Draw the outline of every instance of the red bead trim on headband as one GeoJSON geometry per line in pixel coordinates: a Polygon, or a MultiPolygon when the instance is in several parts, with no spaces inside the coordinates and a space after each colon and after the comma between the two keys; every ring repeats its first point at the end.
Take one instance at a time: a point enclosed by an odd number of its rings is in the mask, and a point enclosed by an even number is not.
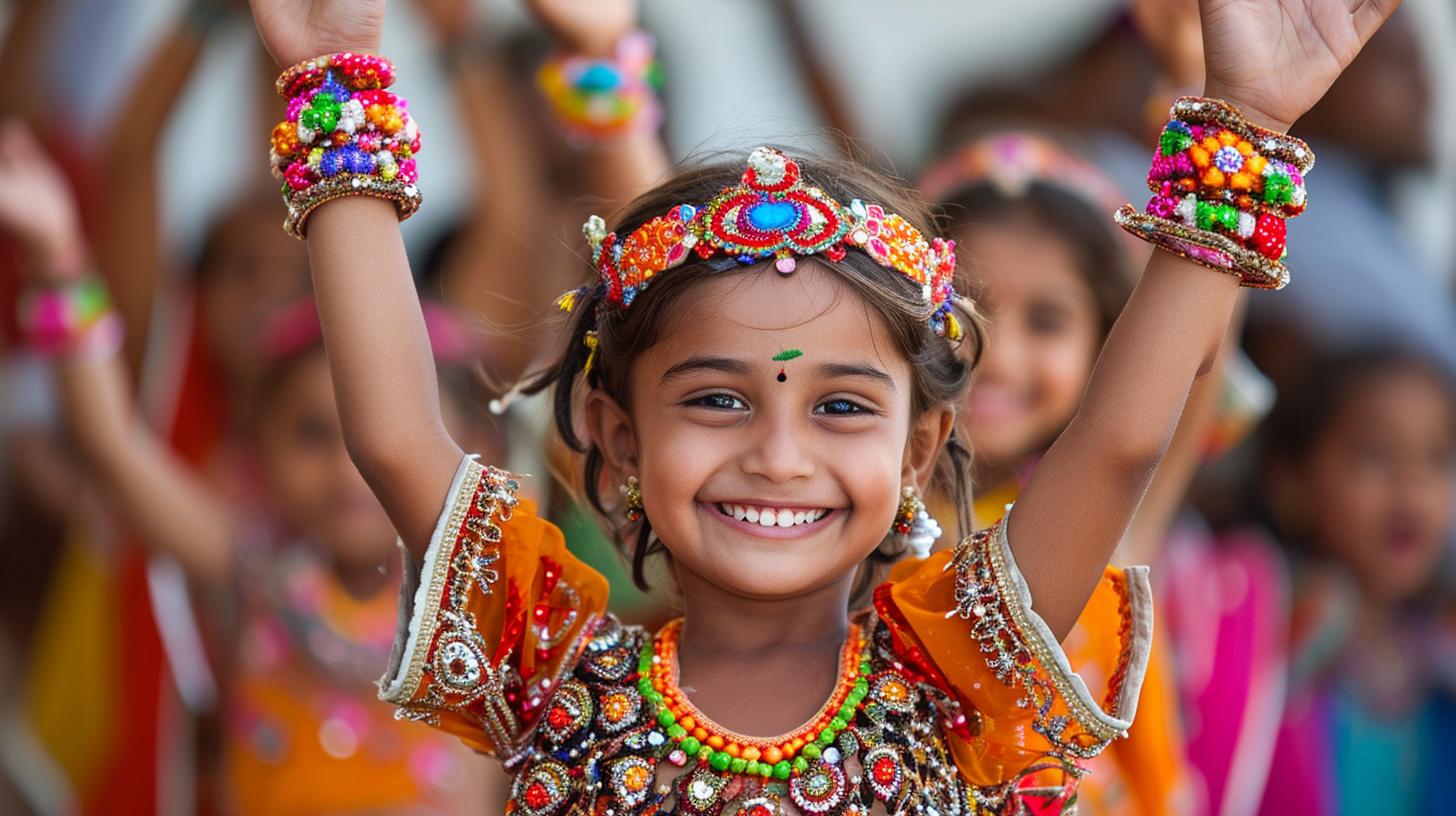
{"type": "MultiPolygon", "coordinates": [[[[937,237],[929,239],[902,217],[856,199],[846,207],[820,188],[803,184],[799,165],[779,150],[761,146],[751,153],[739,184],[726,188],[700,208],[685,203],[647,222],[624,238],[606,231],[603,219],[593,215],[582,228],[592,249],[604,303],[626,309],[654,277],[684,263],[690,250],[703,259],[725,254],[747,264],[773,259],[779,273],[793,273],[797,258],[822,254],[832,262],[841,260],[848,249],[858,249],[919,286],[933,331],[954,341],[962,339],[962,328],[952,309],[956,296],[952,283],[955,266],[954,242],[937,237]]],[[[576,300],[570,292],[559,302],[569,310],[576,300]]]]}

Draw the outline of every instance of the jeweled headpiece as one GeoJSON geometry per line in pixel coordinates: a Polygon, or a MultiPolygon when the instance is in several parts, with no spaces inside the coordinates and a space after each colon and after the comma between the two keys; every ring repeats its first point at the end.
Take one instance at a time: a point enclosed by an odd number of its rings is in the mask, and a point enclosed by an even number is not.
{"type": "MultiPolygon", "coordinates": [[[[648,221],[624,237],[606,231],[603,219],[593,215],[582,227],[592,252],[602,304],[625,309],[657,276],[684,263],[690,251],[705,259],[722,254],[746,265],[773,258],[777,272],[790,275],[796,268],[796,258],[821,254],[834,263],[844,258],[847,249],[860,249],[881,265],[893,269],[920,287],[934,333],[957,342],[963,331],[952,310],[956,296],[952,284],[955,265],[954,242],[937,237],[929,239],[902,217],[856,199],[844,206],[821,189],[802,183],[799,164],[777,149],[761,146],[751,153],[739,184],[727,188],[701,207],[686,203],[648,221]]],[[[575,292],[564,295],[559,304],[569,311],[575,300],[575,292]]]]}

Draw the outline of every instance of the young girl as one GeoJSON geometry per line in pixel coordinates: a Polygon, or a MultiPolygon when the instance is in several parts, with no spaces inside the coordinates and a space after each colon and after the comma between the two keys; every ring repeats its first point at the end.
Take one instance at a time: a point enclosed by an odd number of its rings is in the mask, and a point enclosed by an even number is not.
{"type": "MultiPolygon", "coordinates": [[[[850,615],[854,582],[872,553],[929,549],[938,531],[914,499],[938,467],[970,369],[977,330],[950,288],[953,248],[925,237],[920,209],[877,179],[756,149],[747,163],[690,170],[638,200],[608,233],[600,220],[587,224],[600,282],[561,301],[574,315],[569,351],[535,386],[555,386],[560,432],[585,448],[587,490],[620,484],[633,559],[666,552],[685,615],[653,636],[604,615],[604,583],[568,556],[558,532],[516,499],[517,479],[466,457],[442,425],[427,340],[395,221],[420,203],[412,172],[419,141],[399,99],[387,91],[394,68],[377,58],[383,2],[256,0],[253,11],[266,44],[287,70],[278,83],[292,110],[273,143],[289,207],[288,228],[306,235],[348,450],[398,528],[407,550],[402,632],[381,693],[404,710],[498,756],[515,775],[512,813],[948,813],[1016,809],[1033,796],[1068,797],[1077,763],[1129,727],[1151,627],[1145,571],[1105,571],[1193,381],[1215,355],[1239,282],[1163,252],[1156,255],[1110,336],[1079,413],[1043,459],[1008,520],[926,560],[911,576],[876,589],[874,613],[850,615]],[[1080,618],[1120,670],[1097,697],[1069,669],[1057,643],[1080,618]]],[[[1394,5],[1204,0],[1210,95],[1234,100],[1261,125],[1280,131],[1314,102],[1394,5]]],[[[1163,218],[1164,191],[1147,217],[1126,210],[1122,218],[1143,235],[1256,283],[1283,280],[1268,210],[1257,252],[1215,223],[1163,218]]],[[[1308,168],[1305,148],[1206,102],[1188,102],[1166,145],[1185,159],[1193,136],[1229,134],[1308,168]]],[[[1190,177],[1189,203],[1218,211],[1210,192],[1190,177]]]]}
{"type": "Polygon", "coordinates": [[[1261,812],[1347,813],[1352,812],[1433,813],[1450,809],[1442,771],[1456,761],[1447,737],[1456,725],[1456,674],[1449,660],[1456,638],[1448,571],[1456,498],[1456,385],[1435,361],[1394,347],[1372,347],[1332,354],[1307,366],[1302,380],[1283,393],[1265,428],[1263,463],[1251,505],[1262,511],[1264,525],[1291,553],[1293,613],[1289,629],[1289,691],[1261,812]]]}
{"type": "MultiPolygon", "coordinates": [[[[344,453],[315,308],[306,301],[275,315],[255,338],[260,362],[259,404],[237,446],[244,461],[221,486],[204,480],[147,429],[135,424],[119,348],[119,324],[114,315],[97,320],[84,344],[43,347],[57,358],[58,385],[68,426],[94,483],[145,543],[181,562],[214,622],[223,682],[220,799],[230,813],[398,812],[481,813],[487,809],[482,770],[457,744],[421,729],[400,730],[373,701],[372,675],[389,653],[399,572],[382,568],[395,540],[391,525],[344,453]]],[[[0,138],[0,172],[7,194],[0,197],[0,224],[24,238],[33,250],[36,282],[49,288],[21,308],[29,316],[32,343],[43,342],[45,319],[97,313],[97,288],[73,288],[87,266],[69,197],[39,149],[24,131],[11,126],[0,138]]],[[[442,362],[462,370],[471,338],[441,310],[431,309],[431,339],[442,362]]],[[[451,425],[466,431],[460,399],[447,400],[451,425]]],[[[477,431],[476,444],[496,447],[477,431]]]]}

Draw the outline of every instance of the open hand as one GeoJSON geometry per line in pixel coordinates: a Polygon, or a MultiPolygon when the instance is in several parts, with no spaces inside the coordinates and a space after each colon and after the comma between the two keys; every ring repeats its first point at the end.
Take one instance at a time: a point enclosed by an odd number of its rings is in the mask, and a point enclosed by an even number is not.
{"type": "Polygon", "coordinates": [[[1267,128],[1283,131],[1317,102],[1399,4],[1401,0],[1200,0],[1206,72],[1205,95],[1221,98],[1238,106],[1250,120],[1267,128]]]}
{"type": "Polygon", "coordinates": [[[0,127],[0,230],[13,234],[33,256],[35,273],[41,283],[58,283],[81,274],[84,263],[84,238],[81,233],[74,197],[67,181],[58,167],[36,141],[27,127],[11,120],[0,127]]]}
{"type": "Polygon", "coordinates": [[[639,9],[637,0],[526,0],[525,5],[537,20],[569,51],[593,57],[612,57],[617,42],[637,25],[639,9]]]}
{"type": "Polygon", "coordinates": [[[254,19],[265,46],[282,68],[323,54],[341,51],[378,53],[385,13],[385,0],[251,0],[254,19]]]}

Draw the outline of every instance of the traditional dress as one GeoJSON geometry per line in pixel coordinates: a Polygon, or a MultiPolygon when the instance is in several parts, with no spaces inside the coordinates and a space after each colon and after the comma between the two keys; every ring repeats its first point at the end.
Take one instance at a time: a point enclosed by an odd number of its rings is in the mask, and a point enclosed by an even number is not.
{"type": "Polygon", "coordinates": [[[515,777],[508,813],[535,816],[554,814],[821,814],[1013,812],[1021,806],[1069,801],[1080,766],[1130,727],[1151,643],[1151,599],[1145,569],[1107,570],[1079,621],[1108,672],[1103,688],[1089,690],[1036,612],[1000,523],[877,588],[874,609],[857,620],[865,636],[863,700],[840,709],[831,726],[771,764],[752,745],[696,743],[655,699],[639,667],[650,664],[653,635],[606,614],[606,581],[568,554],[559,531],[517,500],[515,479],[466,457],[459,469],[422,563],[406,562],[398,639],[380,691],[405,717],[429,723],[500,759],[515,777]]]}

